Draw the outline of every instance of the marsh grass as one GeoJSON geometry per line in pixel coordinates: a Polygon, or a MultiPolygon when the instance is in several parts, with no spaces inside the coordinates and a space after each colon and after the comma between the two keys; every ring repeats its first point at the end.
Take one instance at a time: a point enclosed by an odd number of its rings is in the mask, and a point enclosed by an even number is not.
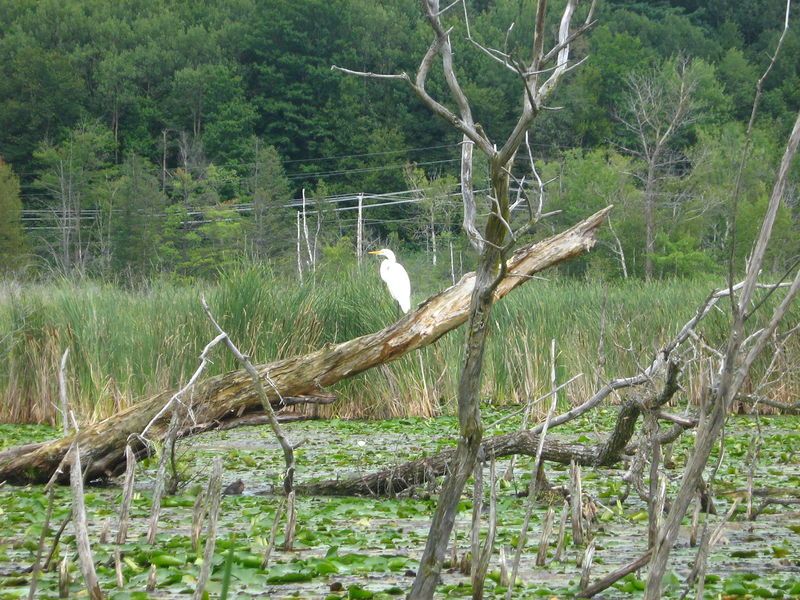
{"type": "MultiPolygon", "coordinates": [[[[224,328],[256,362],[263,363],[301,353],[378,330],[400,316],[373,269],[322,270],[302,285],[259,266],[233,269],[212,284],[181,285],[158,279],[134,290],[107,284],[62,280],[45,284],[0,283],[0,421],[57,423],[57,376],[60,354],[69,346],[70,395],[74,407],[85,417],[100,419],[129,405],[137,399],[180,384],[195,370],[200,350],[215,335],[202,313],[199,297],[205,294],[224,328]]],[[[521,402],[545,393],[550,384],[549,340],[557,339],[557,375],[560,382],[579,372],[584,376],[559,393],[561,406],[581,400],[606,379],[634,373],[649,361],[657,347],[676,333],[718,281],[601,282],[558,279],[533,281],[497,304],[487,352],[483,391],[486,401],[493,404],[521,402]],[[605,321],[601,343],[601,320],[605,321]]],[[[400,416],[431,416],[452,411],[464,339],[459,332],[452,332],[430,347],[334,386],[340,400],[323,414],[346,417],[377,418],[400,416]]],[[[712,345],[721,341],[727,317],[723,304],[702,326],[702,336],[712,345]]],[[[771,391],[781,400],[797,399],[800,380],[786,378],[771,391]]],[[[209,375],[237,367],[225,352],[216,353],[209,375]]],[[[688,392],[698,394],[704,377],[701,366],[691,366],[688,392]]],[[[782,359],[789,365],[799,363],[800,344],[793,342],[782,359]]],[[[797,323],[800,311],[795,308],[789,322],[797,323]]]]}

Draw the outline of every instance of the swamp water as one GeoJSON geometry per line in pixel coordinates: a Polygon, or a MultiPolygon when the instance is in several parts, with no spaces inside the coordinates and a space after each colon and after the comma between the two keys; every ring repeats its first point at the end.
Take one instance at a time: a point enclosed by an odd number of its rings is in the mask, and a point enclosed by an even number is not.
{"type": "MultiPolygon", "coordinates": [[[[121,494],[118,486],[86,487],[87,511],[100,584],[110,598],[187,598],[193,592],[202,553],[191,550],[190,533],[195,495],[205,486],[213,456],[224,456],[223,486],[241,478],[245,492],[222,500],[213,575],[207,589],[212,598],[220,596],[225,559],[233,551],[229,598],[402,598],[410,587],[425,540],[437,490],[417,489],[413,495],[398,498],[298,497],[295,550],[280,551],[281,533],[267,570],[260,568],[279,498],[269,492],[280,487],[283,457],[267,426],[208,433],[181,441],[177,453],[185,484],[175,495],[164,499],[156,545],[145,544],[156,458],[139,464],[124,564],[125,587],[116,589],[112,543],[98,544],[102,530],[109,527],[112,541],[121,494]],[[145,589],[152,565],[156,565],[156,589],[148,594],[145,589]]],[[[380,421],[311,421],[286,424],[286,432],[297,449],[298,482],[362,474],[453,445],[456,426],[453,418],[380,421]]],[[[800,506],[770,506],[754,523],[744,520],[744,500],[711,554],[706,576],[706,596],[800,598],[800,506]]],[[[624,503],[618,503],[623,469],[583,469],[583,490],[594,498],[598,510],[593,532],[596,548],[592,579],[596,579],[637,558],[648,543],[646,507],[633,493],[624,503]]],[[[0,486],[0,600],[27,597],[28,581],[24,569],[33,563],[47,504],[42,486],[12,487],[0,486]]],[[[546,567],[534,565],[547,504],[536,504],[513,598],[570,597],[576,592],[581,570],[575,564],[584,549],[568,545],[562,562],[553,561],[561,507],[559,499],[546,567]]],[[[755,477],[755,488],[800,495],[800,418],[761,417],[763,440],[755,477]]],[[[515,493],[527,488],[533,459],[519,456],[514,469],[515,481],[498,484],[498,532],[484,597],[501,598],[506,589],[499,585],[499,548],[506,547],[506,556],[513,556],[527,501],[515,493]]],[[[752,420],[736,417],[726,432],[724,457],[714,484],[718,516],[709,516],[708,527],[714,529],[746,483],[746,455],[754,429],[752,420]]],[[[604,411],[553,430],[550,435],[564,440],[593,443],[609,428],[614,411],[604,411]]],[[[666,597],[678,597],[696,550],[688,545],[688,524],[675,547],[666,597]]],[[[54,436],[52,429],[27,426],[0,426],[0,448],[54,436]]],[[[446,567],[436,597],[470,597],[469,577],[446,567]]],[[[69,553],[73,560],[71,597],[85,596],[75,558],[72,526],[67,526],[54,561],[69,553]]],[[[630,575],[602,594],[601,598],[634,598],[642,594],[644,572],[630,575]]],[[[456,529],[459,559],[468,549],[472,501],[465,495],[460,505],[456,529]]],[[[689,432],[674,446],[675,467],[667,470],[669,493],[674,493],[693,438],[689,432]]],[[[68,488],[58,489],[50,530],[55,530],[70,511],[68,488]]],[[[57,573],[53,570],[40,575],[37,598],[57,598],[57,573]]],[[[485,417],[486,436],[513,430],[514,418],[493,429],[490,424],[504,414],[490,409],[485,417]]],[[[545,465],[551,485],[566,485],[569,474],[567,466],[545,465]]],[[[498,475],[504,474],[509,460],[497,461],[498,475]]],[[[488,506],[488,468],[484,480],[488,506]]],[[[52,531],[44,551],[50,550],[52,531]]]]}

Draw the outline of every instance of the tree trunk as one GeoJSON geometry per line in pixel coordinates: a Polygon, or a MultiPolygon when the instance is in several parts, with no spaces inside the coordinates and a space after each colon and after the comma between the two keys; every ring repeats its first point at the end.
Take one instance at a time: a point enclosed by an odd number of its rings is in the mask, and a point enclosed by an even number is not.
{"type": "MultiPolygon", "coordinates": [[[[475,286],[475,274],[467,274],[455,285],[429,299],[419,308],[383,330],[335,345],[328,345],[312,353],[278,361],[256,367],[262,376],[269,375],[282,396],[318,395],[320,389],[379,365],[398,359],[407,353],[432,343],[467,320],[471,293],[475,286]]],[[[107,419],[81,429],[82,460],[89,465],[88,480],[112,476],[124,470],[124,449],[130,435],[133,448],[140,455],[146,454],[146,447],[136,437],[174,394],[173,389],[143,400],[107,419]]],[[[495,290],[491,298],[500,299],[527,280],[535,273],[589,250],[595,244],[595,233],[609,212],[609,206],[558,235],[520,248],[507,263],[508,273],[495,290]]],[[[195,387],[193,393],[195,418],[198,423],[221,423],[259,409],[260,401],[246,372],[241,370],[210,378],[195,387]]],[[[26,450],[11,449],[0,453],[0,479],[15,483],[47,482],[73,441],[71,435],[54,441],[28,446],[26,450]]],[[[149,433],[151,439],[162,439],[169,419],[167,415],[155,423],[149,433]]],[[[271,386],[267,391],[274,405],[280,402],[271,386]]],[[[60,483],[68,481],[68,471],[59,476],[60,483]]]]}
{"type": "Polygon", "coordinates": [[[644,211],[646,235],[645,260],[645,275],[646,281],[652,280],[653,274],[653,257],[655,246],[655,167],[653,163],[655,160],[655,155],[649,162],[645,188],[644,211]]]}
{"type": "Polygon", "coordinates": [[[455,519],[460,498],[467,480],[473,471],[483,435],[480,407],[480,390],[485,344],[502,256],[500,249],[504,243],[509,214],[508,192],[511,161],[506,165],[495,158],[491,162],[492,178],[492,192],[497,203],[496,209],[490,213],[485,229],[485,242],[481,255],[469,304],[470,315],[466,341],[465,357],[459,380],[457,395],[459,430],[458,444],[434,514],[418,572],[409,595],[409,599],[432,599],[437,584],[455,519]]]}

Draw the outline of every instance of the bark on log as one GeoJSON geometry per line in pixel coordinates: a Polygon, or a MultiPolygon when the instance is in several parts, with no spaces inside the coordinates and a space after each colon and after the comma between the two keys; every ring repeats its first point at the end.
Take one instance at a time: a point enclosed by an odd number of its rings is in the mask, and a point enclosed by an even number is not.
{"type": "MultiPolygon", "coordinates": [[[[261,377],[269,376],[282,396],[320,395],[321,389],[374,367],[400,358],[407,353],[430,344],[465,322],[468,316],[470,298],[476,276],[470,272],[455,285],[432,297],[397,322],[377,332],[335,345],[329,344],[312,353],[257,366],[261,377]]],[[[148,448],[135,436],[143,430],[175,392],[170,390],[140,401],[117,414],[82,430],[81,445],[84,463],[91,461],[89,480],[113,476],[125,468],[124,449],[129,440],[138,456],[145,454],[148,448]]],[[[607,207],[567,230],[540,242],[528,244],[515,252],[508,262],[508,273],[495,292],[496,299],[500,299],[538,272],[588,251],[595,244],[595,234],[612,207],[607,207]]],[[[222,422],[259,409],[260,402],[247,372],[240,370],[211,378],[196,385],[193,391],[193,409],[198,423],[222,422]]],[[[0,480],[18,484],[47,482],[73,441],[71,435],[63,438],[41,444],[22,452],[15,449],[0,453],[0,480]]],[[[151,427],[148,437],[160,440],[165,433],[169,418],[165,415],[151,427]]],[[[268,392],[273,405],[280,401],[270,385],[268,392]]],[[[69,474],[64,472],[58,480],[62,483],[68,481],[69,474]]]]}

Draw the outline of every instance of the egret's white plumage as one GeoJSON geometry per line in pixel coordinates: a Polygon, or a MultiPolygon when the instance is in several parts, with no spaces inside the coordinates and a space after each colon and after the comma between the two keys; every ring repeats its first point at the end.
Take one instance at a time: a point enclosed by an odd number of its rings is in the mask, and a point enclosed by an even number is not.
{"type": "Polygon", "coordinates": [[[375,250],[369,253],[382,256],[387,260],[382,261],[380,268],[380,275],[382,279],[386,284],[391,295],[399,304],[404,313],[408,313],[410,309],[410,296],[411,292],[410,281],[407,273],[403,266],[396,261],[395,253],[388,249],[375,250]]]}

